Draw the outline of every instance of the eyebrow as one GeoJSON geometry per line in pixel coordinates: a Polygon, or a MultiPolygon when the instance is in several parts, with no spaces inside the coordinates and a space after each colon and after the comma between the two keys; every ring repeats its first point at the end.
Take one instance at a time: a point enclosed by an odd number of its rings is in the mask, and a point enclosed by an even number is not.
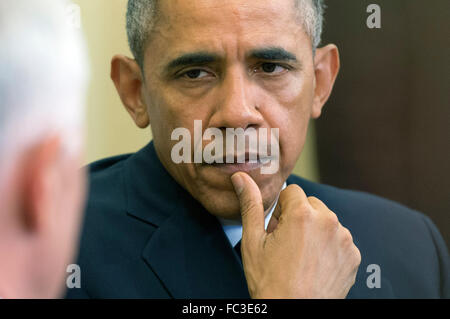
{"type": "Polygon", "coordinates": [[[257,59],[266,60],[288,61],[297,62],[297,58],[296,58],[295,54],[291,53],[280,47],[269,47],[265,48],[257,49],[251,51],[248,55],[248,57],[257,59]]]}
{"type": "MultiPolygon", "coordinates": [[[[200,52],[195,52],[184,54],[174,59],[168,63],[164,66],[165,73],[169,73],[176,68],[185,67],[210,63],[217,62],[222,58],[219,55],[203,51],[198,51],[200,52]]],[[[263,48],[251,50],[247,57],[256,59],[278,61],[287,61],[298,62],[295,54],[291,53],[280,47],[266,47],[268,48],[263,48]]]]}
{"type": "Polygon", "coordinates": [[[220,58],[218,55],[206,52],[194,52],[192,53],[184,54],[174,59],[167,64],[164,69],[168,72],[176,68],[210,63],[218,61],[220,58]]]}

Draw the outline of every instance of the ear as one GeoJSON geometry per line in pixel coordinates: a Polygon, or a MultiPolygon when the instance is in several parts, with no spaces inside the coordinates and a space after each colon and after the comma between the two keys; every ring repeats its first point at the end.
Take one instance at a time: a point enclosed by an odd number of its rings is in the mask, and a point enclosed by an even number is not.
{"type": "Polygon", "coordinates": [[[330,44],[317,50],[314,59],[315,83],[315,93],[311,116],[314,120],[320,117],[323,107],[330,95],[336,78],[339,71],[340,65],[339,53],[337,48],[334,44],[330,44]]]}
{"type": "Polygon", "coordinates": [[[111,78],[114,83],[121,100],[126,109],[133,119],[136,124],[139,128],[146,128],[149,124],[149,118],[146,106],[143,102],[141,93],[143,82],[142,73],[139,66],[136,61],[125,56],[121,55],[117,55],[112,58],[111,65],[111,78]]]}
{"type": "Polygon", "coordinates": [[[44,140],[24,154],[23,167],[23,196],[22,201],[23,205],[21,211],[22,223],[27,232],[34,233],[40,233],[47,230],[49,226],[54,222],[54,205],[55,199],[58,195],[57,190],[62,186],[58,177],[58,160],[61,155],[61,145],[59,137],[52,137],[44,140]]]}

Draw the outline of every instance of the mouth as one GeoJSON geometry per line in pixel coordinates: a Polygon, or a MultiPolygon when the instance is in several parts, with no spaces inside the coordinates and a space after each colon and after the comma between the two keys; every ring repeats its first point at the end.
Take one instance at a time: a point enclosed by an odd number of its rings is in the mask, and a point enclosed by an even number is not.
{"type": "Polygon", "coordinates": [[[260,156],[259,154],[251,153],[245,153],[240,156],[234,155],[224,155],[221,159],[216,159],[213,163],[209,164],[205,163],[204,165],[217,169],[226,174],[233,174],[237,172],[244,172],[248,173],[260,168],[274,160],[274,158],[270,156],[260,156]]]}

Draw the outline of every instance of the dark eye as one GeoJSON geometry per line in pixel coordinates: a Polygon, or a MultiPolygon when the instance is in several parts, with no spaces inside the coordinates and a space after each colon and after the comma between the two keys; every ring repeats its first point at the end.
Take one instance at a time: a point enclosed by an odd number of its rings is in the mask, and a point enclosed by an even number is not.
{"type": "MultiPolygon", "coordinates": [[[[259,71],[260,72],[268,74],[280,74],[284,72],[287,68],[283,66],[276,63],[272,63],[266,62],[267,63],[263,63],[258,67],[259,71]]],[[[255,72],[258,72],[256,69],[255,72]]]]}
{"type": "Polygon", "coordinates": [[[198,70],[191,70],[187,72],[186,71],[186,75],[190,78],[197,78],[200,74],[200,70],[196,69],[198,70]]]}
{"type": "Polygon", "coordinates": [[[265,63],[263,64],[262,65],[262,70],[267,73],[271,73],[274,72],[277,66],[276,64],[272,63],[265,63]]]}
{"type": "Polygon", "coordinates": [[[200,69],[193,69],[184,73],[183,76],[185,76],[190,79],[196,79],[204,77],[208,75],[208,73],[207,72],[200,69]]]}

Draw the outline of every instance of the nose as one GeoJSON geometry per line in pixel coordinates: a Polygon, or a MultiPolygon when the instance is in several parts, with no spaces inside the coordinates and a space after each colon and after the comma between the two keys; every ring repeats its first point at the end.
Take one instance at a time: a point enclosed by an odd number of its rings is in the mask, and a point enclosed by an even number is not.
{"type": "Polygon", "coordinates": [[[232,128],[243,128],[244,130],[250,127],[259,128],[262,124],[264,119],[259,110],[260,106],[257,103],[257,97],[255,84],[251,82],[251,80],[245,72],[236,67],[228,72],[224,78],[219,89],[218,97],[216,107],[214,112],[210,119],[209,126],[221,129],[232,128]]]}

